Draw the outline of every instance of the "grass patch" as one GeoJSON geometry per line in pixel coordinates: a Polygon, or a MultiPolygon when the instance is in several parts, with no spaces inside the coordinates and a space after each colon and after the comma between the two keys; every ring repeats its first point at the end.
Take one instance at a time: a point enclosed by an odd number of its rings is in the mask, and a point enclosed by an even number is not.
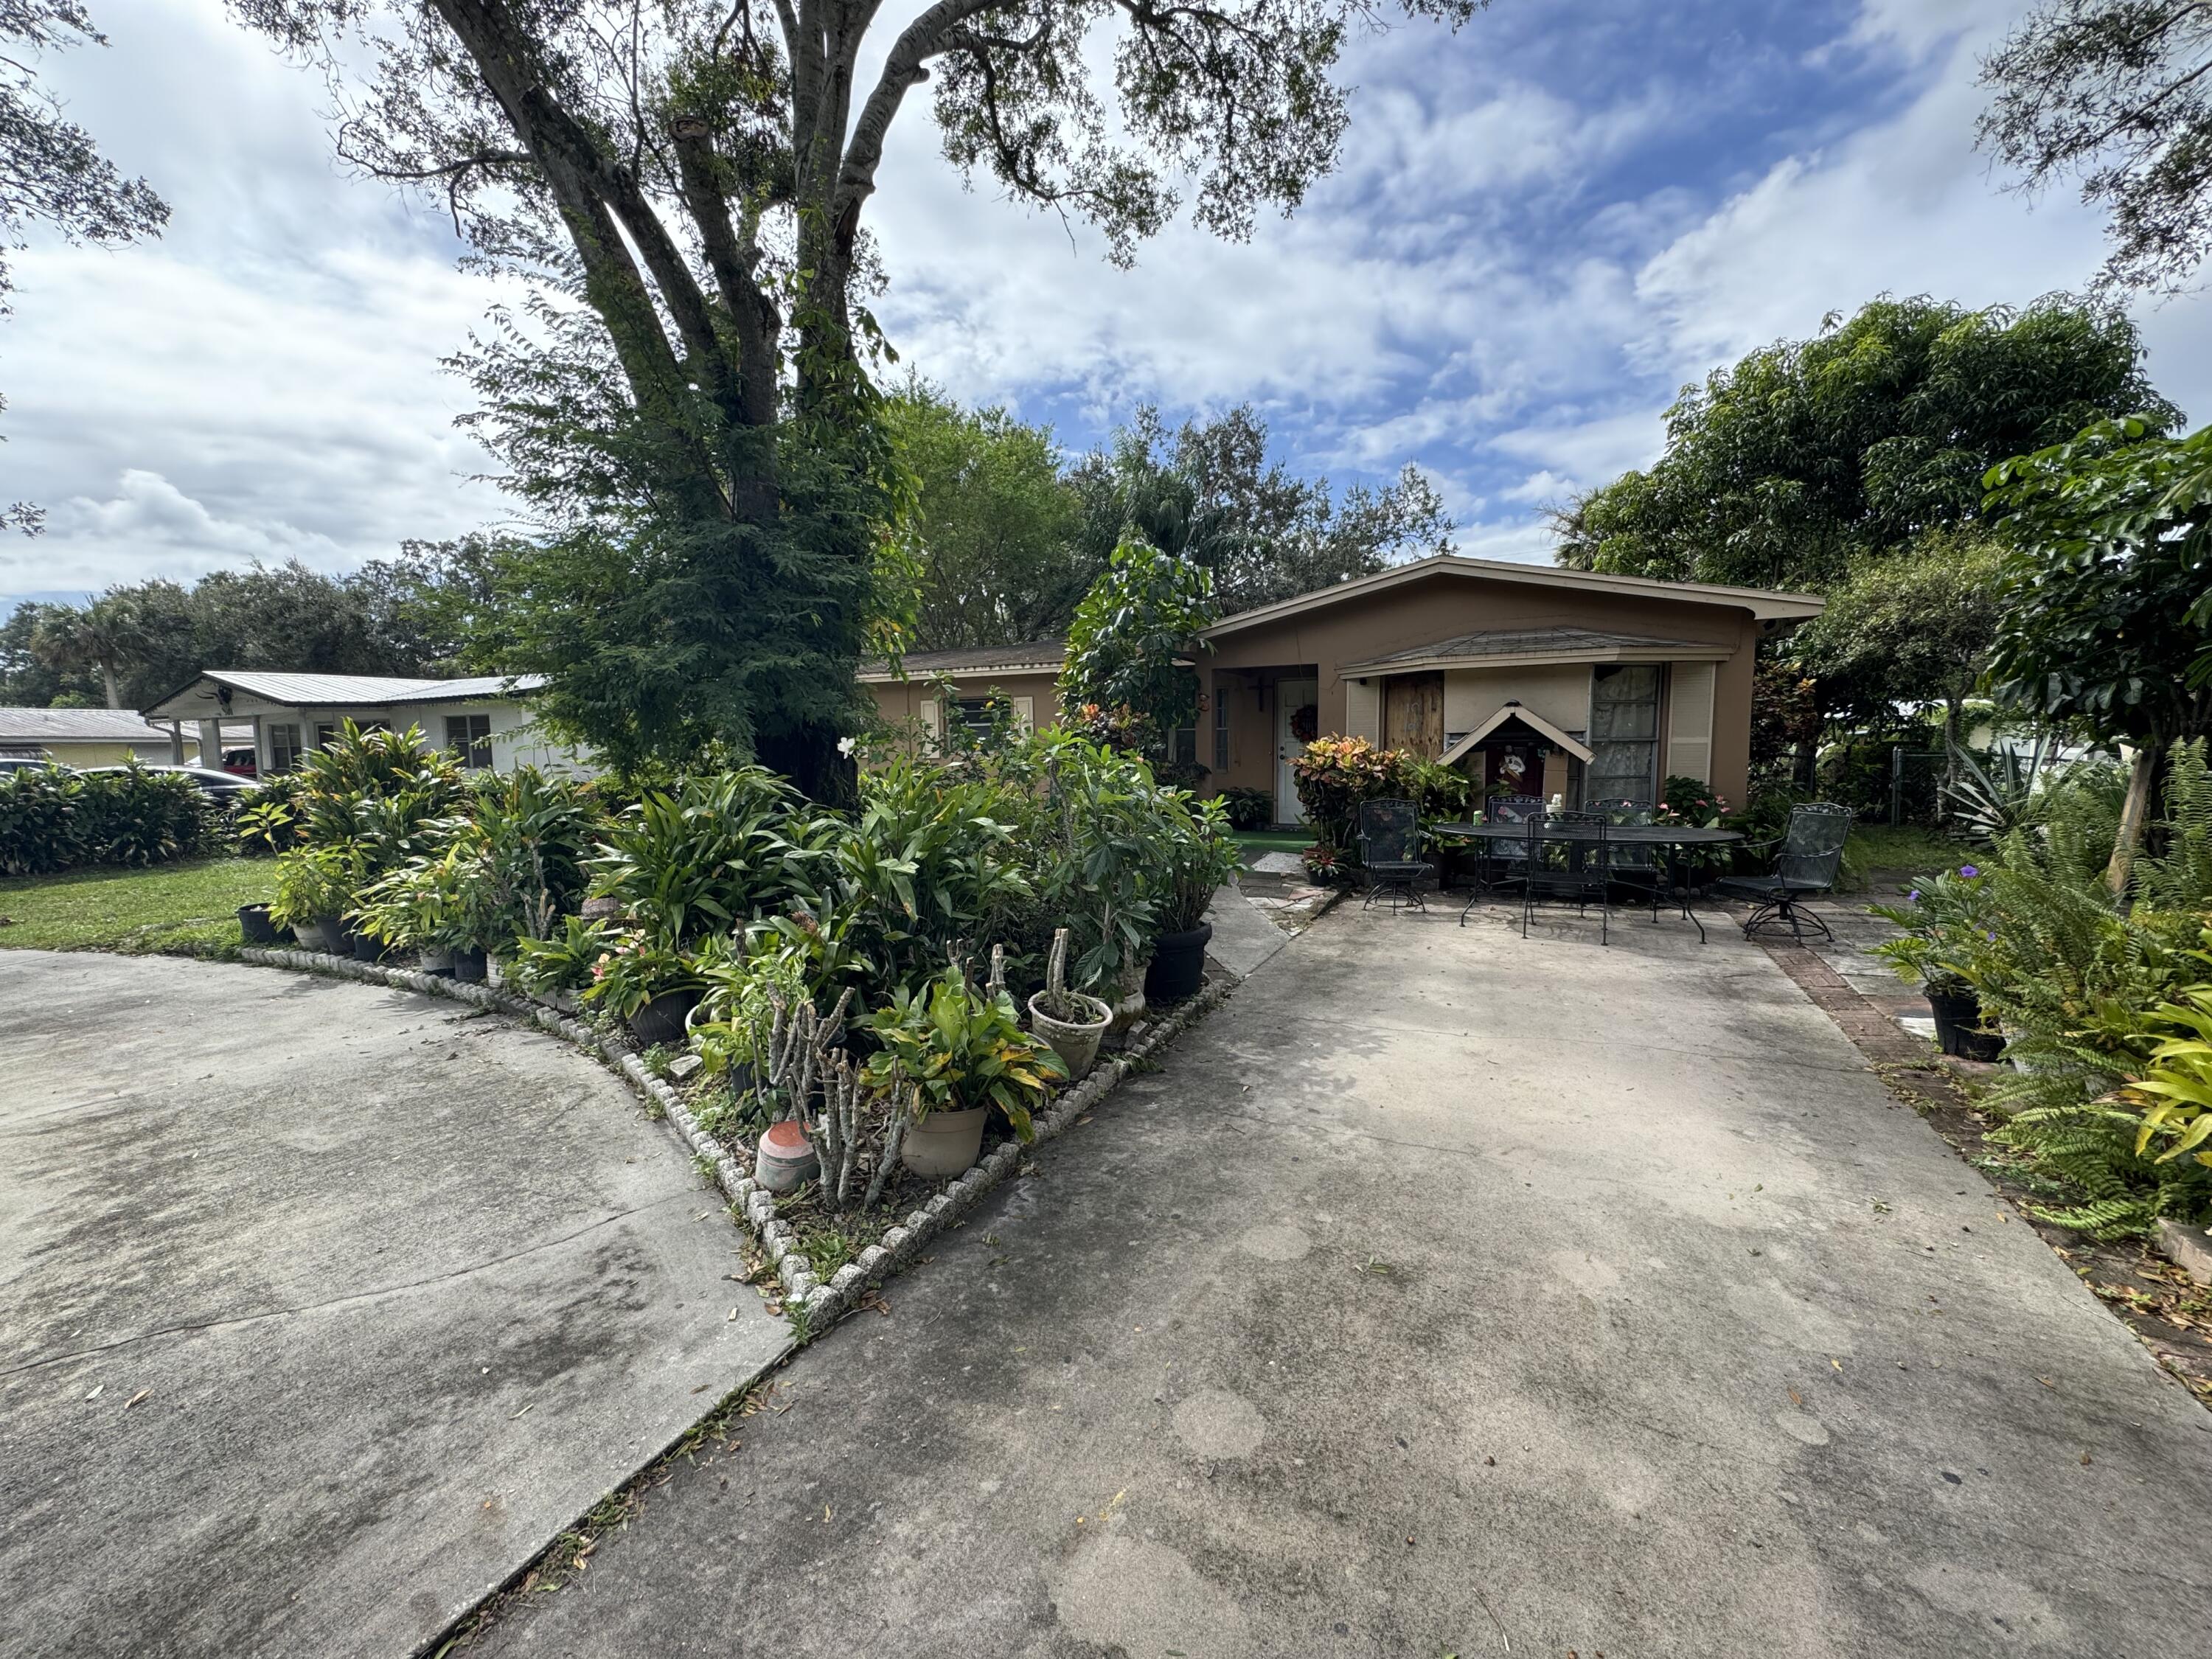
{"type": "Polygon", "coordinates": [[[1250,867],[1263,854],[1282,851],[1297,853],[1313,843],[1314,836],[1308,831],[1231,831],[1232,838],[1239,848],[1246,866],[1250,867]]]}
{"type": "Polygon", "coordinates": [[[91,869],[0,881],[0,947],[57,950],[100,950],[134,954],[230,955],[242,942],[235,909],[273,896],[274,866],[270,860],[222,857],[138,870],[91,869]]]}
{"type": "Polygon", "coordinates": [[[1855,825],[1851,834],[1851,862],[1858,868],[1869,871],[1902,871],[1915,874],[1931,874],[1972,860],[1972,850],[1966,844],[1920,825],[1855,825]]]}

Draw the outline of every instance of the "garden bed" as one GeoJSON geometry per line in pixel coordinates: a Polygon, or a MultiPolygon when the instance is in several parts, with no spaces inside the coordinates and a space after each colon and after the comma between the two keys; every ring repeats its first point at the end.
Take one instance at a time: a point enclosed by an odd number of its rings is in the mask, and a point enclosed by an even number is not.
{"type": "Polygon", "coordinates": [[[1055,1091],[1035,1116],[1035,1139],[1028,1146],[1006,1135],[963,1175],[943,1182],[923,1182],[903,1170],[890,1193],[897,1199],[866,1213],[832,1214],[801,1194],[778,1199],[752,1180],[749,1150],[710,1133],[693,1110],[706,1091],[684,1091],[648,1070],[641,1055],[623,1038],[602,1031],[550,1005],[514,991],[460,982],[412,969],[291,949],[248,947],[238,957],[250,963],[315,973],[443,997],[508,1015],[570,1042],[620,1073],[682,1139],[705,1177],[719,1187],[760,1254],[753,1278],[804,1340],[859,1304],[872,1288],[913,1262],[930,1239],[1020,1169],[1032,1146],[1051,1139],[1081,1118],[1127,1074],[1218,1004],[1231,988],[1227,978],[1210,978],[1199,994],[1139,1026],[1122,1051],[1103,1057],[1084,1081],[1055,1091]]]}

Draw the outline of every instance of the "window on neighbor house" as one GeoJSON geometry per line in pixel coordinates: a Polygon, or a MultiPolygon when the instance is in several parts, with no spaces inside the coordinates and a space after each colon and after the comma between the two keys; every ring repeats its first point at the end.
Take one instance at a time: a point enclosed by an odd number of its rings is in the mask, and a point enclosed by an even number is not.
{"type": "Polygon", "coordinates": [[[1656,770],[1660,695],[1660,670],[1657,665],[1616,665],[1595,668],[1587,743],[1595,757],[1584,770],[1583,799],[1589,804],[1633,801],[1650,805],[1657,799],[1656,770]]]}
{"type": "Polygon", "coordinates": [[[465,769],[480,769],[490,768],[493,759],[489,716],[486,714],[448,715],[444,719],[447,749],[460,759],[465,769]]]}
{"type": "Polygon", "coordinates": [[[998,706],[1003,706],[1004,701],[986,696],[979,698],[962,698],[955,700],[951,705],[954,720],[977,738],[988,737],[993,730],[998,706]]]}
{"type": "Polygon", "coordinates": [[[272,773],[287,773],[297,769],[302,756],[301,726],[297,723],[271,723],[266,727],[270,769],[272,773]]]}

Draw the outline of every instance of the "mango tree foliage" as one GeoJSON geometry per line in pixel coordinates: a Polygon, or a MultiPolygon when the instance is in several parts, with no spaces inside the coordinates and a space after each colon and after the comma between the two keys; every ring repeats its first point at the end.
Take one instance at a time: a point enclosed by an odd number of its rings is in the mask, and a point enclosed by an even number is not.
{"type": "Polygon", "coordinates": [[[1584,494],[1554,517],[1559,562],[1576,568],[1685,580],[1824,592],[1866,556],[1900,550],[1929,530],[1972,523],[1982,513],[1982,476],[1999,461],[2061,441],[2096,419],[2135,415],[2160,432],[2179,422],[2179,413],[2148,383],[2136,328],[2116,307],[2055,295],[2019,311],[2002,307],[1977,311],[1927,298],[1875,300],[1846,321],[1832,315],[1814,337],[1764,347],[1686,390],[1667,415],[1667,449],[1658,462],[1584,494]]]}

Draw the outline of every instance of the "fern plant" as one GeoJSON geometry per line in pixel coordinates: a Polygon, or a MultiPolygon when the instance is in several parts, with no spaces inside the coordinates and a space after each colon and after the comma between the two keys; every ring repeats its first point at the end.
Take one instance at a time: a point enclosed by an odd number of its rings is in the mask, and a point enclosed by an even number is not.
{"type": "Polygon", "coordinates": [[[2212,1206],[2212,1171],[2191,1161],[2161,1162],[2135,1150],[2142,1119],[2124,1107],[2101,1102],[2033,1109],[2021,1113],[1989,1138],[2030,1155],[2039,1171],[2063,1181],[2080,1195],[2077,1203],[2027,1206],[2031,1215],[2105,1241],[2145,1234],[2160,1216],[2193,1220],[2212,1206]]]}

